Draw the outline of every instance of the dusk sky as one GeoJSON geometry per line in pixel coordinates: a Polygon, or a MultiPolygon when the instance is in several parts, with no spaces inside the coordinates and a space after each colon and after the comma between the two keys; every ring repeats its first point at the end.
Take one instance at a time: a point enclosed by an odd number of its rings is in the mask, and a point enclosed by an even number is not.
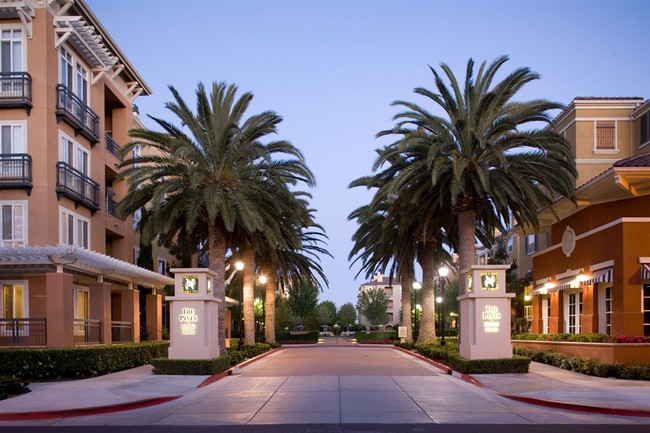
{"type": "Polygon", "coordinates": [[[349,267],[348,258],[356,225],[346,219],[352,210],[370,200],[370,192],[346,188],[352,180],[370,173],[376,149],[392,141],[375,139],[376,132],[392,127],[397,109],[389,104],[396,99],[424,102],[413,94],[413,87],[434,88],[429,65],[437,68],[441,61],[450,65],[458,77],[464,78],[465,65],[471,56],[478,63],[506,54],[510,57],[498,79],[518,67],[527,66],[541,75],[541,79],[526,86],[516,99],[545,98],[568,105],[576,96],[627,96],[650,97],[650,52],[647,27],[650,8],[648,0],[516,0],[504,1],[374,0],[85,0],[154,93],[136,100],[145,126],[154,127],[146,114],[179,123],[163,105],[172,98],[167,85],[176,87],[187,102],[195,103],[194,92],[199,81],[211,86],[213,80],[239,84],[240,94],[248,90],[256,95],[248,116],[271,108],[285,118],[275,138],[288,140],[302,151],[317,180],[312,206],[317,209],[317,221],[325,227],[333,259],[324,257],[322,263],[331,285],[319,298],[340,304],[356,301],[357,288],[366,280],[364,274],[355,279],[360,266],[349,267]]]}

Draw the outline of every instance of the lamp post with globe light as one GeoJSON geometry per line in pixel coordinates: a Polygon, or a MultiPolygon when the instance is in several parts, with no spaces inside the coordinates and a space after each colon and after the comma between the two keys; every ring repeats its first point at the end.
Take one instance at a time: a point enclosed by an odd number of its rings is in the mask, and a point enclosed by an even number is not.
{"type": "MultiPolygon", "coordinates": [[[[239,304],[240,322],[240,326],[238,344],[238,349],[241,349],[243,346],[243,331],[244,327],[243,310],[243,282],[239,295],[239,304]]],[[[238,261],[234,264],[237,271],[242,271],[244,268],[244,264],[242,261],[238,261]]]]}
{"type": "Polygon", "coordinates": [[[441,303],[440,301],[441,309],[441,339],[440,343],[442,347],[446,345],[445,336],[445,280],[448,274],[449,270],[445,267],[438,268],[438,274],[440,278],[441,290],[441,303]]]}
{"type": "Polygon", "coordinates": [[[413,306],[414,315],[413,320],[413,327],[411,335],[412,339],[415,340],[418,334],[418,323],[419,307],[421,308],[418,302],[418,294],[422,284],[416,281],[412,285],[413,291],[413,295],[414,299],[413,306]]]}

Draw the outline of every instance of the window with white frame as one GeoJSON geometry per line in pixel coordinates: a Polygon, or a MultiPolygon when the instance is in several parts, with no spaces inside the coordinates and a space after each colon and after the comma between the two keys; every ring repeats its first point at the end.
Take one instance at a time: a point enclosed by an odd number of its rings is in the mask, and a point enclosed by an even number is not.
{"type": "Polygon", "coordinates": [[[28,318],[28,281],[1,281],[2,287],[2,297],[0,300],[0,308],[1,318],[6,319],[11,319],[28,318]]]}
{"type": "Polygon", "coordinates": [[[0,201],[0,216],[1,220],[0,229],[0,246],[4,247],[17,246],[23,246],[27,244],[27,201],[0,201]]]}
{"type": "Polygon", "coordinates": [[[550,297],[544,295],[541,300],[542,325],[542,333],[547,334],[549,333],[549,319],[551,316],[551,306],[550,297]]]}
{"type": "MultiPolygon", "coordinates": [[[[74,319],[78,321],[85,321],[89,319],[89,289],[86,287],[78,286],[74,286],[74,319]]],[[[75,335],[84,335],[86,327],[83,322],[75,324],[75,335]]]]}
{"type": "MultiPolygon", "coordinates": [[[[138,160],[141,156],[141,149],[140,145],[135,145],[133,148],[133,158],[134,160],[138,160]]],[[[140,167],[141,162],[136,162],[132,165],[135,167],[140,167]]]]}
{"type": "Polygon", "coordinates": [[[639,118],[640,128],[640,133],[639,137],[640,137],[639,147],[642,147],[650,142],[650,111],[648,111],[639,118]]]}
{"type": "Polygon", "coordinates": [[[87,105],[89,104],[89,75],[87,67],[78,59],[72,55],[70,51],[66,50],[65,48],[61,48],[60,51],[59,82],[64,85],[83,102],[87,105]]]}
{"type": "Polygon", "coordinates": [[[510,237],[507,241],[507,251],[509,254],[513,252],[514,248],[514,237],[510,237]]]}
{"type": "Polygon", "coordinates": [[[62,244],[74,245],[89,249],[90,247],[90,220],[75,213],[67,209],[60,207],[59,216],[60,214],[60,225],[59,242],[62,244]]]}
{"type": "Polygon", "coordinates": [[[5,154],[10,154],[25,153],[26,149],[24,132],[26,124],[26,121],[11,121],[7,122],[0,122],[0,153],[5,154]]]}
{"type": "Polygon", "coordinates": [[[537,250],[537,237],[535,234],[531,234],[526,236],[526,255],[530,255],[536,252],[537,250]]]}
{"type": "Polygon", "coordinates": [[[163,258],[158,257],[158,273],[162,275],[166,275],[167,265],[167,261],[163,258]]]}
{"type": "Polygon", "coordinates": [[[133,228],[137,230],[138,229],[138,225],[140,222],[142,213],[140,208],[133,213],[133,228]]]}
{"type": "Polygon", "coordinates": [[[90,155],[87,149],[60,131],[60,138],[59,155],[60,161],[64,162],[79,172],[78,174],[68,170],[65,173],[67,177],[66,182],[66,186],[79,194],[87,196],[93,196],[86,191],[82,191],[84,187],[91,188],[90,184],[85,182],[79,174],[90,177],[90,155]]]}
{"type": "Polygon", "coordinates": [[[596,121],[595,124],[596,135],[595,150],[616,150],[616,121],[596,121]]]}
{"type": "Polygon", "coordinates": [[[576,334],[580,333],[580,329],[583,301],[583,295],[581,290],[573,291],[565,293],[565,333],[576,334]]]}
{"type": "Polygon", "coordinates": [[[650,284],[643,285],[643,335],[647,337],[650,336],[650,284]]]}
{"type": "MultiPolygon", "coordinates": [[[[4,73],[21,72],[26,70],[24,62],[25,57],[24,53],[23,32],[21,28],[2,28],[0,31],[0,72],[4,73]]],[[[23,96],[23,81],[17,77],[15,79],[3,80],[0,90],[0,94],[8,97],[23,96]]]]}

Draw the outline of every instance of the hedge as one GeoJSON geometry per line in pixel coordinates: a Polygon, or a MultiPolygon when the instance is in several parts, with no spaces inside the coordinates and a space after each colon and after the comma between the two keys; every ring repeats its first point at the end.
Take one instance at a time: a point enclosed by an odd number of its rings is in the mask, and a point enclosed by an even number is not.
{"type": "Polygon", "coordinates": [[[529,366],[531,359],[527,357],[514,355],[513,358],[485,359],[471,360],[463,358],[460,355],[454,354],[449,356],[447,363],[450,368],[461,373],[470,374],[496,374],[519,373],[528,373],[529,366]]]}
{"type": "Polygon", "coordinates": [[[318,343],[318,331],[310,331],[306,333],[294,334],[290,333],[290,331],[276,331],[276,341],[280,344],[303,344],[307,343],[316,344],[318,343]]]}
{"type": "Polygon", "coordinates": [[[604,343],[608,342],[609,336],[605,334],[592,333],[582,334],[557,333],[555,334],[532,334],[527,333],[523,334],[516,334],[512,336],[512,340],[541,341],[558,341],[592,343],[604,343]]]}
{"type": "Polygon", "coordinates": [[[19,379],[15,377],[0,376],[0,400],[26,393],[31,391],[27,388],[28,383],[19,379]]]}
{"type": "Polygon", "coordinates": [[[168,352],[169,342],[165,341],[151,342],[94,346],[83,346],[64,348],[6,349],[0,350],[0,376],[14,376],[19,379],[25,381],[91,377],[105,374],[143,365],[150,363],[152,359],[166,357],[168,352]]]}
{"type": "Polygon", "coordinates": [[[273,347],[277,347],[277,344],[257,343],[254,345],[246,345],[242,346],[242,349],[234,348],[229,348],[227,352],[231,360],[231,366],[237,365],[247,359],[251,359],[263,353],[269,351],[273,347]]]}
{"type": "Polygon", "coordinates": [[[357,343],[365,343],[363,344],[371,343],[380,344],[384,343],[389,344],[393,344],[397,337],[397,331],[385,331],[383,332],[373,332],[369,333],[361,332],[357,332],[356,337],[357,343]]]}
{"type": "Polygon", "coordinates": [[[229,369],[231,365],[231,359],[229,355],[224,355],[219,357],[210,359],[176,359],[158,358],[150,361],[154,368],[154,374],[163,375],[214,375],[225,371],[229,369]]]}
{"type": "Polygon", "coordinates": [[[624,364],[616,364],[608,363],[588,358],[576,357],[561,353],[552,351],[543,351],[520,347],[515,347],[514,352],[519,355],[526,356],[537,362],[543,363],[564,369],[588,375],[600,377],[611,377],[620,379],[639,380],[650,380],[650,363],[624,364]]]}

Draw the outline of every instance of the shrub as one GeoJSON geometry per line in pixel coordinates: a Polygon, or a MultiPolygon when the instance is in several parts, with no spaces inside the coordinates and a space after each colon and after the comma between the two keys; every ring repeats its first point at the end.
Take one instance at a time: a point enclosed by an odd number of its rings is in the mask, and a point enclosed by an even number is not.
{"type": "Polygon", "coordinates": [[[239,364],[247,359],[251,359],[261,354],[270,350],[272,346],[270,344],[262,343],[258,343],[254,345],[244,345],[240,350],[236,347],[232,347],[228,349],[228,354],[230,357],[232,366],[239,364]]]}
{"type": "Polygon", "coordinates": [[[592,333],[586,334],[570,334],[566,333],[546,334],[530,334],[526,333],[524,334],[514,334],[511,339],[516,340],[541,341],[563,341],[580,342],[599,343],[608,342],[609,337],[605,334],[592,333]]]}
{"type": "Polygon", "coordinates": [[[288,331],[276,331],[276,341],[281,344],[310,344],[308,343],[317,344],[318,342],[318,331],[311,331],[303,333],[297,334],[291,333],[288,331]]]}
{"type": "Polygon", "coordinates": [[[210,359],[174,359],[160,358],[154,359],[150,362],[154,367],[154,374],[163,375],[214,375],[225,371],[229,369],[231,365],[231,359],[229,355],[224,355],[219,357],[210,359]]]}
{"type": "Polygon", "coordinates": [[[166,357],[169,345],[168,340],[159,342],[151,342],[95,346],[85,346],[65,348],[15,349],[0,350],[0,375],[9,376],[14,376],[21,380],[31,381],[36,380],[48,380],[69,378],[92,377],[143,365],[150,363],[152,359],[166,357]]]}
{"type": "Polygon", "coordinates": [[[31,391],[27,388],[28,383],[19,379],[14,376],[0,376],[0,400],[26,393],[31,391]]]}
{"type": "Polygon", "coordinates": [[[454,370],[467,374],[495,374],[518,373],[527,373],[529,365],[531,361],[529,358],[516,355],[512,358],[470,360],[463,358],[457,354],[450,354],[448,361],[448,366],[454,370]]]}
{"type": "Polygon", "coordinates": [[[361,343],[368,344],[366,343],[385,344],[393,344],[397,337],[397,331],[386,331],[382,332],[373,332],[369,333],[361,332],[357,332],[356,337],[357,343],[361,343]]]}

